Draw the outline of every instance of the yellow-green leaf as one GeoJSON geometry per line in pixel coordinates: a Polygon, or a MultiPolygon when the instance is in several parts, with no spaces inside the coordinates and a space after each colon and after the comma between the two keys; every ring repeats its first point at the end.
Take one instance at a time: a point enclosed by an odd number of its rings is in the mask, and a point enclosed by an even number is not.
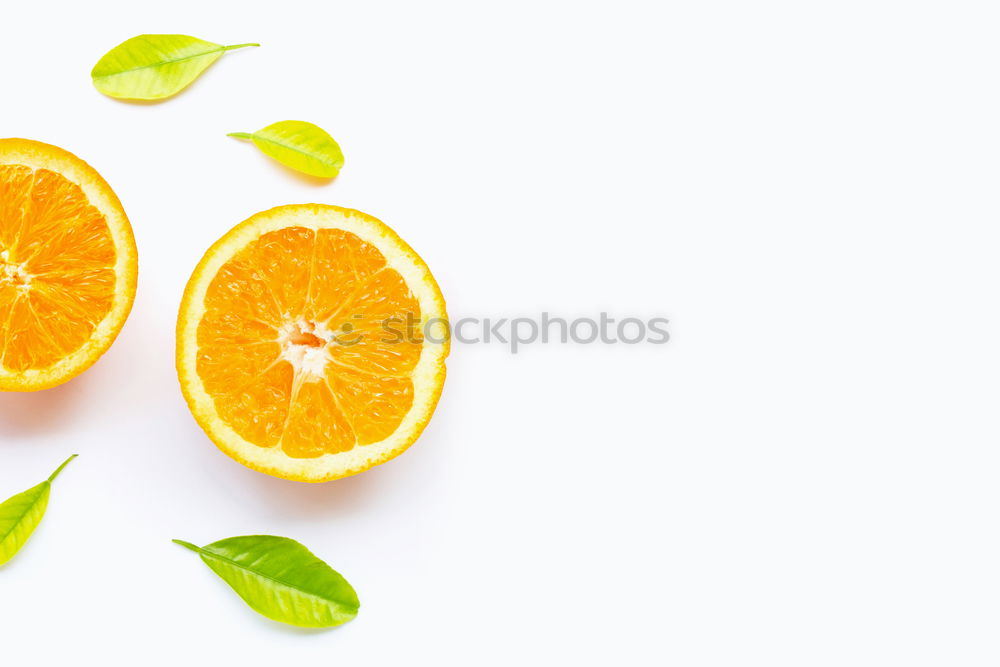
{"type": "Polygon", "coordinates": [[[227,136],[250,140],[264,153],[288,167],[310,175],[325,178],[332,178],[337,175],[344,163],[344,157],[338,144],[327,132],[314,124],[303,121],[289,120],[275,123],[253,133],[235,132],[227,136]]]}
{"type": "Polygon", "coordinates": [[[255,611],[273,620],[302,627],[324,628],[336,626],[351,620],[356,616],[360,605],[355,590],[343,577],[301,544],[289,538],[265,535],[227,538],[202,547],[180,540],[172,541],[199,554],[204,562],[218,575],[255,611]]]}
{"type": "Polygon", "coordinates": [[[260,46],[256,43],[225,46],[184,35],[150,34],[134,37],[117,46],[103,56],[91,71],[94,85],[100,92],[115,98],[141,100],[157,100],[173,96],[188,86],[227,51],[248,46],[260,46]]]}
{"type": "Polygon", "coordinates": [[[68,459],[46,480],[40,484],[14,496],[0,504],[0,565],[7,563],[25,544],[41,521],[47,508],[52,483],[59,474],[77,455],[74,454],[68,459]]]}

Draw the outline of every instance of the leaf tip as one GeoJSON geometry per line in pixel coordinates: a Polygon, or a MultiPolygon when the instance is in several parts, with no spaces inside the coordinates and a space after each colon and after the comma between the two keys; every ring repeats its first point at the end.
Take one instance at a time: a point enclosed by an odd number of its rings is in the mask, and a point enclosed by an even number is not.
{"type": "Polygon", "coordinates": [[[66,466],[74,459],[78,457],[78,454],[73,454],[68,458],[52,473],[48,479],[50,483],[54,481],[66,466]]]}
{"type": "Polygon", "coordinates": [[[179,539],[173,539],[172,542],[188,549],[197,553],[201,552],[200,548],[193,544],[179,539]]]}

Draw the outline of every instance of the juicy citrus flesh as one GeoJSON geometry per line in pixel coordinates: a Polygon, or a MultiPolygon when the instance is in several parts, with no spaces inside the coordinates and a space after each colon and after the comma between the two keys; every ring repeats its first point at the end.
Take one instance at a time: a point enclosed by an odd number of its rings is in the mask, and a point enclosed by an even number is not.
{"type": "Polygon", "coordinates": [[[178,363],[183,389],[197,419],[220,448],[252,468],[291,479],[321,482],[364,470],[403,451],[419,435],[434,408],[443,381],[447,336],[424,336],[424,326],[431,318],[443,323],[446,317],[440,292],[422,260],[384,224],[360,212],[328,206],[306,205],[282,207],[255,216],[232,231],[210,250],[190,281],[179,318],[178,363]]]}
{"type": "Polygon", "coordinates": [[[292,227],[267,233],[224,264],[212,282],[204,300],[207,311],[198,328],[198,371],[222,418],[247,440],[266,447],[279,446],[291,457],[310,458],[380,441],[393,432],[411,406],[413,386],[409,377],[419,360],[421,341],[417,338],[384,344],[379,341],[381,323],[393,317],[404,323],[407,316],[420,319],[420,307],[397,271],[387,267],[383,256],[355,235],[341,230],[292,227]]]}
{"type": "Polygon", "coordinates": [[[100,176],[78,158],[60,149],[36,141],[0,139],[0,390],[37,390],[65,382],[90,366],[112,343],[130,309],[135,290],[135,246],[130,227],[118,200],[100,176]]]}

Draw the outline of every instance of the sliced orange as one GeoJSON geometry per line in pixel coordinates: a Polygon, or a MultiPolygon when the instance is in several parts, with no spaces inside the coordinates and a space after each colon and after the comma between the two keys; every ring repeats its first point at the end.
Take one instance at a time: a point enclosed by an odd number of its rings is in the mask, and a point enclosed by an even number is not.
{"type": "Polygon", "coordinates": [[[55,146],[24,139],[0,139],[0,391],[34,391],[61,384],[85,371],[110,347],[123,325],[134,301],[137,275],[137,253],[131,226],[115,193],[94,169],[72,154],[55,146]]]}
{"type": "Polygon", "coordinates": [[[444,299],[426,264],[399,236],[379,220],[358,211],[323,205],[292,205],[258,213],[228,232],[208,250],[190,278],[180,306],[177,336],[177,364],[182,391],[195,418],[213,442],[232,458],[258,471],[297,481],[320,482],[355,474],[399,455],[417,439],[431,417],[442,389],[449,341],[444,299]]]}

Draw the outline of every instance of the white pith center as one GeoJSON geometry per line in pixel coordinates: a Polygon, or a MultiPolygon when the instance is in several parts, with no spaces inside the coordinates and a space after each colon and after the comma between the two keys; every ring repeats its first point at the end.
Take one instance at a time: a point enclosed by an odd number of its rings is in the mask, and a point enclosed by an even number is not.
{"type": "Polygon", "coordinates": [[[330,360],[329,346],[334,339],[334,334],[325,324],[308,322],[304,320],[286,322],[279,331],[278,340],[281,347],[281,358],[289,362],[297,375],[304,381],[318,381],[326,376],[325,369],[330,360]]]}
{"type": "Polygon", "coordinates": [[[0,283],[9,283],[22,291],[28,291],[30,288],[32,275],[28,272],[24,263],[17,264],[10,261],[10,251],[5,249],[0,254],[0,283]]]}

